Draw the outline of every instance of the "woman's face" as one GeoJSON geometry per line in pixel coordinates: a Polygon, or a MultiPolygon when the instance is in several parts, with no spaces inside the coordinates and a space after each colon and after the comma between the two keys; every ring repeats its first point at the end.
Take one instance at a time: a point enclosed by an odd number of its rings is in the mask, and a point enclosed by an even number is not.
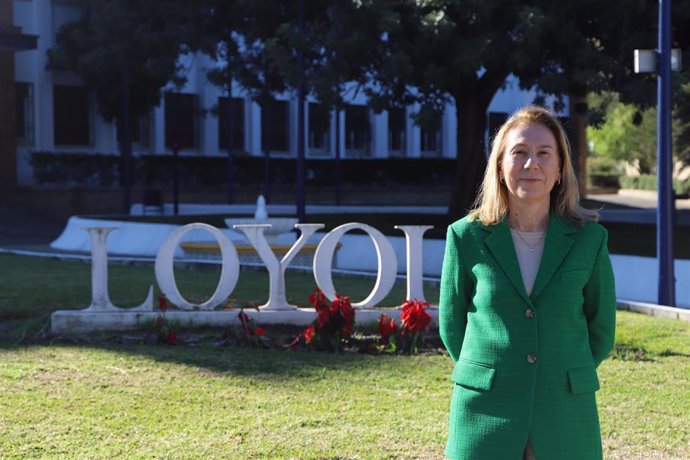
{"type": "Polygon", "coordinates": [[[555,137],[549,128],[539,123],[527,123],[516,126],[506,133],[506,149],[504,153],[499,173],[501,181],[505,184],[509,197],[509,204],[520,202],[529,203],[550,202],[550,193],[556,183],[560,178],[560,158],[555,137]]]}

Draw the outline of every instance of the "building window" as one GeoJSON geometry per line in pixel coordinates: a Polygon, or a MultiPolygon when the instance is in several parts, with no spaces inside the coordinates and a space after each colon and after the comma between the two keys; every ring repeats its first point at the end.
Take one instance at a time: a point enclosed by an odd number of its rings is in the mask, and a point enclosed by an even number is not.
{"type": "Polygon", "coordinates": [[[33,89],[33,85],[30,83],[17,82],[15,85],[16,117],[16,136],[18,144],[32,144],[34,140],[34,128],[35,124],[34,117],[34,108],[33,104],[34,100],[33,89]]]}
{"type": "Polygon", "coordinates": [[[432,128],[430,129],[422,127],[421,130],[421,149],[422,153],[431,155],[440,154],[440,130],[432,128]]]}
{"type": "Polygon", "coordinates": [[[53,88],[53,106],[54,140],[55,145],[85,146],[92,144],[91,133],[91,120],[90,99],[88,90],[83,87],[55,85],[53,88]]]}
{"type": "Polygon", "coordinates": [[[422,155],[429,156],[441,156],[441,138],[442,114],[438,112],[431,112],[420,118],[420,148],[422,155]]]}
{"type": "Polygon", "coordinates": [[[329,108],[323,104],[315,103],[309,103],[308,108],[309,113],[308,120],[309,127],[308,128],[308,147],[311,154],[328,154],[330,147],[330,125],[331,117],[329,108]]]}
{"type": "Polygon", "coordinates": [[[346,154],[357,156],[363,156],[369,153],[369,145],[371,137],[371,127],[369,117],[369,109],[365,106],[348,105],[345,109],[345,144],[346,154]]]}
{"type": "MultiPolygon", "coordinates": [[[[232,114],[232,150],[241,151],[245,149],[244,136],[244,100],[241,98],[232,98],[231,106],[232,114]]],[[[219,125],[218,134],[219,136],[218,141],[219,149],[224,150],[228,149],[228,142],[229,122],[228,117],[229,113],[227,97],[220,97],[218,104],[218,121],[219,125]]]]}
{"type": "Polygon", "coordinates": [[[262,105],[261,116],[262,142],[262,150],[272,152],[289,152],[289,105],[287,101],[270,100],[262,105]]]}
{"type": "Polygon", "coordinates": [[[135,118],[132,123],[131,136],[131,141],[141,148],[146,148],[150,147],[151,118],[150,113],[135,118]]]}
{"type": "MultiPolygon", "coordinates": [[[[149,113],[138,117],[130,117],[130,140],[132,144],[139,148],[148,148],[150,145],[150,130],[151,118],[149,113]]],[[[119,143],[121,139],[120,128],[118,123],[117,139],[119,143]]]]}
{"type": "Polygon", "coordinates": [[[404,108],[395,108],[388,111],[388,141],[389,151],[393,154],[403,154],[405,149],[406,129],[406,112],[404,108]]]}
{"type": "Polygon", "coordinates": [[[199,145],[198,139],[199,139],[198,131],[199,125],[198,97],[192,94],[172,93],[165,93],[165,112],[164,116],[165,126],[165,146],[170,149],[176,148],[181,149],[197,149],[199,145]]]}

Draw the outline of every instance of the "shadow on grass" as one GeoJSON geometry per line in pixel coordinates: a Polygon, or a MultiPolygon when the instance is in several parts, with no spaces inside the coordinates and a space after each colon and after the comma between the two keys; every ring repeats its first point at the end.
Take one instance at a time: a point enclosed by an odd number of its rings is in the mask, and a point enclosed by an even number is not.
{"type": "MultiPolygon", "coordinates": [[[[200,368],[213,373],[237,375],[269,380],[277,378],[301,378],[308,376],[319,378],[326,371],[337,371],[364,367],[368,369],[387,368],[390,360],[400,359],[400,355],[359,353],[350,349],[336,353],[301,349],[295,350],[275,348],[266,349],[243,346],[214,346],[213,339],[220,336],[221,329],[190,331],[190,334],[205,335],[203,340],[197,343],[178,345],[156,344],[152,333],[142,332],[109,333],[91,334],[87,337],[54,339],[50,337],[47,318],[16,321],[13,333],[0,337],[0,352],[5,351],[27,350],[38,347],[67,348],[86,351],[97,350],[153,359],[158,362],[200,368]],[[142,341],[135,343],[121,343],[133,337],[140,337],[142,341]]],[[[275,332],[287,337],[303,328],[272,328],[268,327],[267,336],[275,332]]],[[[431,348],[428,353],[438,355],[441,351],[431,348]]]]}
{"type": "Polygon", "coordinates": [[[668,349],[657,353],[648,351],[643,347],[627,344],[616,344],[614,350],[609,354],[610,358],[625,361],[648,361],[652,362],[661,357],[690,357],[690,354],[675,351],[668,349]]]}

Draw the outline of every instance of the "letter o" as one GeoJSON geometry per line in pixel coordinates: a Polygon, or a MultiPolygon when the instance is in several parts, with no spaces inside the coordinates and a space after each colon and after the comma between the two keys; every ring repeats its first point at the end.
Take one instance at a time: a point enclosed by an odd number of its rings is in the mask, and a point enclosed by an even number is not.
{"type": "Polygon", "coordinates": [[[376,250],[378,261],[378,267],[376,283],[371,293],[363,301],[351,304],[355,308],[366,308],[374,306],[386,297],[395,283],[397,272],[397,257],[391,244],[381,232],[368,225],[354,222],[342,225],[329,232],[320,242],[314,254],[313,266],[314,276],[317,285],[324,293],[328,299],[333,300],[336,294],[332,278],[332,264],[336,248],[340,239],[346,232],[356,229],[364,231],[372,240],[376,250]]]}
{"type": "Polygon", "coordinates": [[[233,291],[237,283],[239,275],[239,259],[233,243],[219,230],[211,225],[200,223],[191,223],[183,226],[172,232],[160,248],[155,261],[155,275],[160,289],[170,302],[182,309],[189,310],[199,309],[204,310],[211,310],[222,303],[233,291]],[[222,265],[220,279],[215,291],[209,299],[201,304],[194,304],[183,298],[179,291],[175,280],[174,269],[174,253],[182,237],[193,230],[205,230],[212,234],[219,243],[222,259],[222,265]]]}

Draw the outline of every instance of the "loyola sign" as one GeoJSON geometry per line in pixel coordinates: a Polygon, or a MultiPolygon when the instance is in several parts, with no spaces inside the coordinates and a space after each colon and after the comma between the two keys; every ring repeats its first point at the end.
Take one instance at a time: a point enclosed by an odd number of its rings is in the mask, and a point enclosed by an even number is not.
{"type": "MultiPolygon", "coordinates": [[[[239,259],[233,242],[216,228],[207,224],[193,223],[181,227],[172,232],[159,249],[155,262],[155,275],[159,288],[172,304],[185,311],[211,311],[221,304],[231,295],[239,278],[239,259]],[[203,303],[193,303],[184,298],[178,289],[174,273],[174,255],[178,245],[185,235],[196,230],[204,230],[211,234],[219,244],[222,264],[220,279],[212,296],[203,303]]],[[[313,273],[316,284],[330,300],[336,299],[332,276],[332,265],[335,252],[340,240],[345,233],[352,230],[363,230],[373,242],[378,262],[376,282],[371,292],[364,300],[352,304],[353,308],[362,309],[371,308],[385,298],[393,286],[397,275],[397,257],[391,244],[383,234],[371,226],[360,223],[350,223],[339,226],[325,235],[318,245],[313,260],[313,273]]],[[[269,273],[269,298],[267,303],[257,308],[262,311],[273,311],[298,310],[297,306],[288,304],[285,293],[285,271],[290,263],[311,236],[318,230],[323,228],[324,224],[295,224],[301,235],[281,260],[276,257],[264,235],[270,224],[234,225],[237,230],[242,231],[261,259],[269,273]]],[[[109,299],[107,267],[107,237],[114,227],[93,227],[85,229],[90,233],[92,250],[92,298],[90,307],[75,313],[84,312],[139,313],[153,311],[153,285],[149,289],[147,299],[139,307],[128,309],[115,306],[109,299]]],[[[394,226],[404,233],[406,238],[407,276],[407,299],[425,300],[423,291],[422,270],[423,234],[433,226],[394,226]]]]}

